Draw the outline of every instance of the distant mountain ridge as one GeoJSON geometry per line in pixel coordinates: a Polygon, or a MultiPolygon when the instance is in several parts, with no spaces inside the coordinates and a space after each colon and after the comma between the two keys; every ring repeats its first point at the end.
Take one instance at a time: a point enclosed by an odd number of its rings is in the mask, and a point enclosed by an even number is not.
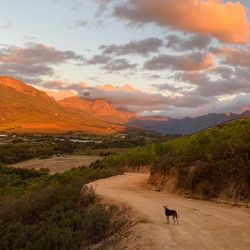
{"type": "Polygon", "coordinates": [[[217,114],[213,113],[193,118],[189,117],[186,117],[182,119],[176,119],[166,118],[166,120],[155,119],[147,119],[144,117],[131,120],[127,123],[127,126],[142,127],[140,128],[150,129],[154,130],[158,132],[162,132],[172,134],[189,134],[200,131],[209,127],[215,126],[228,121],[245,116],[250,115],[250,111],[246,111],[240,114],[232,113],[217,114]]]}
{"type": "Polygon", "coordinates": [[[33,87],[11,77],[0,77],[0,131],[12,131],[32,133],[37,133],[42,132],[47,133],[52,132],[83,131],[97,133],[108,133],[113,132],[120,128],[110,123],[92,116],[83,112],[76,111],[62,106],[53,98],[48,96],[45,92],[38,90],[33,87]]]}
{"type": "Polygon", "coordinates": [[[127,122],[131,119],[137,117],[136,113],[127,111],[121,111],[116,108],[113,104],[104,99],[99,99],[91,100],[84,98],[75,96],[73,97],[66,98],[64,99],[59,101],[59,104],[65,107],[84,112],[91,115],[103,120],[113,123],[116,123],[123,124],[127,122]]]}
{"type": "MultiPolygon", "coordinates": [[[[75,131],[83,131],[97,133],[110,133],[123,130],[127,126],[154,130],[158,132],[162,132],[172,134],[189,134],[223,123],[227,121],[245,116],[250,115],[250,111],[246,111],[241,114],[230,113],[218,114],[209,114],[193,118],[189,117],[181,119],[173,119],[169,117],[161,116],[149,116],[139,117],[136,113],[120,109],[116,107],[111,103],[104,99],[98,99],[92,100],[75,96],[75,97],[66,98],[58,102],[54,98],[49,96],[44,92],[11,77],[5,76],[0,76],[0,131],[36,133],[45,133],[75,131]]],[[[124,88],[132,89],[129,85],[125,85],[124,88]]]]}

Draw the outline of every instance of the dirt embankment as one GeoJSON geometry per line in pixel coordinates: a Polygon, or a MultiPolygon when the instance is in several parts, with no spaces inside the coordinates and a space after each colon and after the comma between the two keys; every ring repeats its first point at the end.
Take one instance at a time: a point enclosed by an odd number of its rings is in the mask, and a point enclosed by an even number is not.
{"type": "Polygon", "coordinates": [[[99,180],[91,184],[99,195],[110,200],[128,203],[136,212],[137,218],[139,222],[133,228],[128,237],[124,238],[120,244],[111,249],[141,249],[146,250],[150,249],[154,250],[169,249],[181,249],[194,250],[209,249],[213,250],[250,249],[250,213],[249,209],[236,207],[199,200],[188,199],[164,192],[158,192],[148,189],[146,184],[149,174],[130,173],[125,175],[117,176],[102,180],[99,180]],[[171,209],[176,209],[179,214],[180,225],[166,224],[162,205],[168,205],[171,209]]]}
{"type": "Polygon", "coordinates": [[[164,173],[160,171],[156,170],[151,170],[149,178],[148,183],[155,187],[156,190],[161,191],[165,190],[166,191],[171,192],[188,197],[197,199],[210,200],[215,200],[218,202],[222,201],[231,204],[240,204],[246,206],[250,204],[249,196],[249,189],[245,187],[246,192],[241,191],[240,188],[244,185],[238,181],[236,181],[233,177],[226,182],[222,185],[218,185],[218,181],[208,181],[209,176],[197,176],[199,173],[195,166],[192,166],[186,169],[188,170],[181,176],[175,168],[170,169],[168,173],[164,173]],[[196,172],[196,174],[193,173],[196,172]]]}

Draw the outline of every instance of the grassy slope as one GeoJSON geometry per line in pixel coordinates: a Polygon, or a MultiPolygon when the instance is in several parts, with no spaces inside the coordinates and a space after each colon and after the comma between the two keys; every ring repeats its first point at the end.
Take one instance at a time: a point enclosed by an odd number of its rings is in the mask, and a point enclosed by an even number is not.
{"type": "Polygon", "coordinates": [[[151,175],[149,182],[163,188],[186,193],[205,198],[217,197],[221,197],[229,199],[250,199],[250,117],[245,117],[211,128],[205,130],[195,134],[181,137],[161,143],[142,148],[138,148],[122,154],[114,155],[108,157],[103,161],[107,164],[116,165],[120,164],[127,165],[134,167],[139,167],[143,165],[151,165],[151,175]]]}
{"type": "MultiPolygon", "coordinates": [[[[41,130],[54,132],[59,131],[79,130],[103,132],[113,132],[109,129],[112,125],[82,112],[78,112],[61,106],[52,98],[48,96],[44,93],[30,86],[24,84],[14,79],[8,78],[6,79],[10,80],[20,85],[21,91],[11,87],[0,85],[0,130],[17,129],[21,130],[26,128],[30,130],[41,130]]],[[[1,78],[3,82],[5,78],[1,78]]]]}

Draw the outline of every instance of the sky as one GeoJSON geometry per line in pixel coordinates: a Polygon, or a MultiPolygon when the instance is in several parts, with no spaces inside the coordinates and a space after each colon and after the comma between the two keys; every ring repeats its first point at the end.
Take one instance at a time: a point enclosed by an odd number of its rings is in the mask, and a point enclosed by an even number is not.
{"type": "Polygon", "coordinates": [[[52,0],[35,1],[31,0],[0,0],[0,75],[8,75],[24,81],[46,92],[57,100],[74,95],[92,99],[105,98],[118,107],[136,112],[142,115],[161,115],[175,117],[197,116],[209,113],[232,112],[241,112],[250,108],[250,20],[250,0],[233,1],[213,0],[52,0]]]}

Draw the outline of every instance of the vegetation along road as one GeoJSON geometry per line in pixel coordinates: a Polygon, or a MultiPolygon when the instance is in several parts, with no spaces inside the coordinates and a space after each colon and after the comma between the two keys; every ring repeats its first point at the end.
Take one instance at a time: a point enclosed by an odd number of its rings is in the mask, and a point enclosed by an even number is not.
{"type": "Polygon", "coordinates": [[[158,192],[147,189],[146,185],[148,174],[135,174],[127,173],[127,174],[96,181],[90,184],[95,188],[97,193],[104,198],[119,202],[124,202],[132,206],[135,211],[138,218],[138,223],[132,229],[132,233],[119,244],[116,249],[188,249],[198,249],[196,250],[207,249],[219,250],[226,249],[238,249],[242,250],[246,249],[250,249],[250,211],[246,208],[233,207],[233,206],[198,200],[189,199],[162,192],[158,192]],[[171,208],[176,209],[179,214],[180,225],[174,225],[171,219],[171,224],[166,225],[162,205],[167,205],[171,208]]]}

